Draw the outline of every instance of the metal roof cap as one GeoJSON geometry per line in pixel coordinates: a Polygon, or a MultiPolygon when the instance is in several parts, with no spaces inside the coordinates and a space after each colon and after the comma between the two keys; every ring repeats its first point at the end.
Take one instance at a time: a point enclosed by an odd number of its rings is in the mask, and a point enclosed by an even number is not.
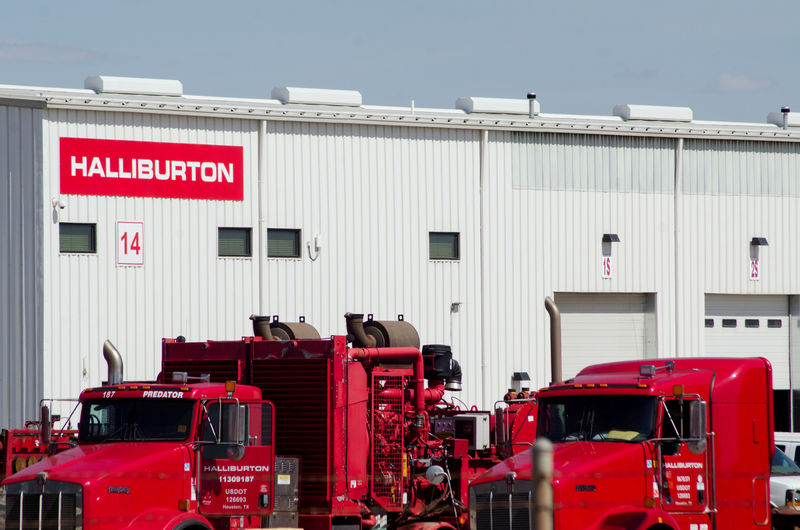
{"type": "MultiPolygon", "coordinates": [[[[469,113],[502,114],[529,114],[530,106],[528,99],[493,98],[481,97],[461,97],[456,100],[456,108],[469,113]]],[[[540,105],[537,99],[534,102],[534,114],[540,113],[540,105]]]]}
{"type": "Polygon", "coordinates": [[[796,127],[800,126],[800,113],[785,112],[779,111],[781,112],[770,112],[767,117],[767,123],[776,125],[780,127],[796,127]],[[784,124],[784,119],[786,120],[784,124]]]}
{"type": "Polygon", "coordinates": [[[282,104],[307,104],[324,105],[353,106],[358,107],[362,105],[362,96],[359,91],[292,87],[274,87],[271,92],[271,98],[279,100],[282,104]]]}
{"type": "Polygon", "coordinates": [[[627,104],[614,106],[613,115],[618,116],[627,121],[635,120],[648,121],[677,122],[691,122],[693,118],[692,108],[686,107],[657,106],[649,105],[636,105],[627,104]]]}
{"type": "Polygon", "coordinates": [[[183,88],[182,83],[178,80],[157,79],[125,77],[103,76],[90,76],[85,79],[84,88],[92,90],[98,93],[132,94],[141,95],[172,96],[182,96],[183,92],[183,88]]]}

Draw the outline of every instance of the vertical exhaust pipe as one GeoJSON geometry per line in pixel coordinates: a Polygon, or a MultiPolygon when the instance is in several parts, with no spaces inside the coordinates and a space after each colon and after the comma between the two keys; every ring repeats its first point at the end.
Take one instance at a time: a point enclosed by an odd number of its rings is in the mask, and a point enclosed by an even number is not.
{"type": "Polygon", "coordinates": [[[364,315],[351,313],[348,312],[344,315],[346,320],[346,327],[348,335],[352,335],[354,346],[363,348],[366,347],[376,347],[376,342],[375,338],[367,334],[364,328],[363,321],[364,315]]]}
{"type": "Polygon", "coordinates": [[[108,366],[108,385],[118,385],[123,383],[123,365],[122,358],[119,352],[110,340],[106,340],[103,345],[103,354],[108,366]]]}
{"type": "Polygon", "coordinates": [[[561,335],[561,317],[560,312],[554,301],[549,297],[545,297],[545,305],[546,309],[550,315],[551,360],[551,383],[557,383],[562,381],[561,335]]]}

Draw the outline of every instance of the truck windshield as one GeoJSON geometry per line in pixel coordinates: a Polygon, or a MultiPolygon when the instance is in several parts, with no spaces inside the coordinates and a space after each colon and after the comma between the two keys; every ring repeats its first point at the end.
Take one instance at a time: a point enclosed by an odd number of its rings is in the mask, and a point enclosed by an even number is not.
{"type": "Polygon", "coordinates": [[[185,440],[190,433],[195,401],[191,400],[165,399],[121,399],[90,400],[83,404],[79,431],[80,441],[87,442],[130,441],[174,441],[185,440]]]}
{"type": "Polygon", "coordinates": [[[634,396],[584,396],[540,399],[537,432],[538,437],[546,437],[555,443],[560,442],[579,441],[640,442],[653,437],[657,410],[655,398],[634,396]]]}

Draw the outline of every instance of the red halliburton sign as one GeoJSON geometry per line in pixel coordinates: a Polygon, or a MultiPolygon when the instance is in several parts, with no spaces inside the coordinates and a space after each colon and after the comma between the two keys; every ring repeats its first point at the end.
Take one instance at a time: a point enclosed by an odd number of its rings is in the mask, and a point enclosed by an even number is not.
{"type": "Polygon", "coordinates": [[[70,194],[224,200],[243,201],[243,146],[231,146],[116,140],[73,138],[61,137],[60,142],[60,181],[61,193],[70,194]]]}

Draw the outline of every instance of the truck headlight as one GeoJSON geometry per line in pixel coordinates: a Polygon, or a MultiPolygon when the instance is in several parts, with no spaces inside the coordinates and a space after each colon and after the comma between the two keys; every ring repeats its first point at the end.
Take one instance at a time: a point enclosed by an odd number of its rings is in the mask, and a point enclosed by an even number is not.
{"type": "Polygon", "coordinates": [[[796,509],[800,509],[800,490],[794,490],[788,489],[785,493],[785,506],[796,509]]]}

